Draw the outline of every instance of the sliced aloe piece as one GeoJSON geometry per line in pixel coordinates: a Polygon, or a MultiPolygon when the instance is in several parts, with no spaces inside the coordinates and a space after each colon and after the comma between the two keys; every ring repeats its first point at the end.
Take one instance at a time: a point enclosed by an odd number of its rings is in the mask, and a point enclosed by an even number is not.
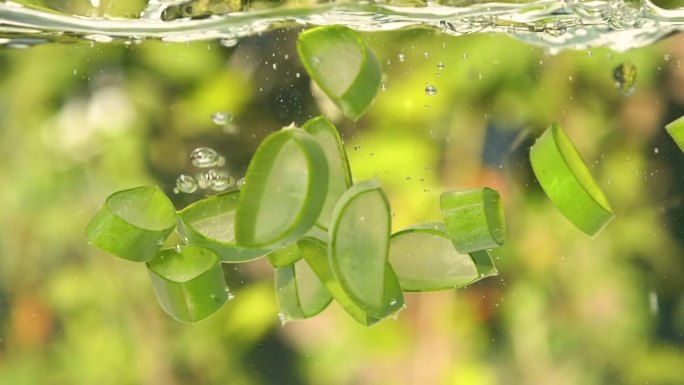
{"type": "Polygon", "coordinates": [[[363,310],[357,306],[340,284],[335,277],[329,264],[327,246],[325,242],[317,238],[307,236],[298,241],[297,244],[301,251],[303,257],[316,275],[324,284],[332,296],[351,317],[362,325],[369,326],[377,323],[380,319],[370,316],[363,310]]]}
{"type": "Polygon", "coordinates": [[[314,137],[322,147],[325,153],[327,161],[329,174],[327,196],[320,216],[317,221],[317,226],[327,230],[329,225],[330,217],[336,203],[340,197],[351,185],[351,174],[346,152],[344,148],[339,134],[336,128],[329,120],[322,116],[308,120],[302,127],[302,128],[314,137]]]}
{"type": "Polygon", "coordinates": [[[328,306],[332,298],[325,286],[311,269],[305,260],[300,260],[290,265],[275,269],[275,279],[276,295],[280,312],[281,321],[285,322],[289,321],[309,318],[318,314],[328,306]]]}
{"type": "Polygon", "coordinates": [[[502,245],[505,238],[506,231],[504,213],[499,193],[495,190],[488,188],[479,188],[460,191],[446,192],[441,195],[440,199],[441,213],[454,247],[461,253],[468,253],[479,250],[498,247],[502,245]]]}
{"type": "Polygon", "coordinates": [[[178,212],[178,232],[189,245],[201,246],[212,250],[217,253],[223,262],[243,262],[253,260],[266,254],[269,250],[261,249],[250,249],[238,248],[235,243],[234,219],[240,192],[236,190],[208,197],[192,204],[178,212]]]}
{"type": "Polygon", "coordinates": [[[595,235],[602,229],[615,217],[606,196],[595,181],[586,165],[567,135],[557,123],[553,123],[537,140],[530,150],[530,158],[534,174],[548,197],[567,219],[583,232],[591,236],[595,235]]]}
{"type": "Polygon", "coordinates": [[[330,237],[330,246],[328,250],[330,264],[334,275],[354,303],[372,317],[383,318],[400,309],[403,305],[403,296],[398,280],[388,261],[390,230],[391,226],[389,202],[377,180],[373,179],[355,185],[345,192],[338,202],[333,212],[329,233],[330,237]]]}
{"type": "Polygon", "coordinates": [[[228,294],[218,255],[209,249],[193,246],[189,246],[178,249],[163,249],[147,265],[158,299],[164,311],[177,320],[190,323],[202,320],[219,310],[226,301],[228,294]]]}
{"type": "Polygon", "coordinates": [[[136,262],[144,262],[152,259],[160,248],[163,243],[176,226],[176,214],[174,206],[163,192],[157,186],[144,186],[117,192],[109,196],[85,228],[85,235],[89,243],[111,254],[124,259],[136,262]]]}
{"type": "Polygon", "coordinates": [[[335,104],[341,109],[346,116],[353,120],[357,120],[366,110],[374,98],[381,81],[382,71],[378,60],[374,53],[361,39],[356,32],[346,27],[337,25],[331,26],[318,27],[300,33],[297,44],[297,49],[300,59],[309,75],[335,104]]]}
{"type": "Polygon", "coordinates": [[[680,150],[684,152],[684,116],[683,116],[670,123],[665,126],[667,132],[672,138],[678,146],[680,150]]]}
{"type": "Polygon", "coordinates": [[[278,268],[288,266],[293,264],[302,258],[301,254],[295,242],[291,244],[282,248],[274,250],[267,255],[268,260],[274,268],[278,268]]]}
{"type": "MultiPolygon", "coordinates": [[[[414,292],[443,290],[467,286],[480,278],[481,274],[475,259],[471,255],[459,253],[453,246],[444,226],[439,223],[430,223],[403,230],[392,235],[391,239],[389,260],[395,271],[399,280],[402,290],[414,292]]],[[[490,270],[485,265],[484,270],[490,270]]]]}
{"type": "Polygon", "coordinates": [[[328,180],[327,161],[321,145],[309,134],[301,129],[288,128],[269,135],[258,148],[246,172],[245,183],[241,190],[235,220],[235,235],[238,246],[246,248],[278,248],[294,242],[313,227],[320,214],[326,199],[328,180]]]}
{"type": "Polygon", "coordinates": [[[495,266],[490,254],[487,250],[481,250],[469,254],[475,263],[479,274],[479,279],[498,275],[498,271],[495,266]]]}

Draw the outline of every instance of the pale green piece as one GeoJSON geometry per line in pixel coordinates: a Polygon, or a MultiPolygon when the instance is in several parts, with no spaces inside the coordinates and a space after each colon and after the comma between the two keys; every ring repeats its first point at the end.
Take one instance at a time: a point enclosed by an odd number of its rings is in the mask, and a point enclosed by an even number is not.
{"type": "Polygon", "coordinates": [[[297,128],[287,128],[269,135],[258,148],[251,161],[245,176],[245,183],[241,190],[235,220],[236,245],[245,248],[279,248],[294,242],[309,231],[315,224],[319,217],[327,196],[328,172],[326,156],[321,146],[309,133],[297,128]]]}
{"type": "Polygon", "coordinates": [[[276,296],[280,312],[280,317],[282,322],[305,319],[315,316],[325,309],[332,299],[332,298],[325,286],[309,266],[305,260],[302,259],[290,265],[277,268],[275,271],[275,280],[276,296]]]}
{"type": "Polygon", "coordinates": [[[153,258],[163,243],[176,226],[176,213],[173,205],[165,194],[157,186],[144,186],[117,192],[109,196],[85,228],[85,234],[89,243],[117,257],[136,262],[146,262],[153,258]]]}
{"type": "Polygon", "coordinates": [[[333,274],[328,258],[327,244],[323,241],[315,237],[309,237],[307,236],[298,241],[297,244],[301,251],[303,257],[316,275],[325,285],[331,295],[352,318],[359,323],[366,326],[370,326],[380,321],[380,319],[370,316],[353,301],[342,287],[333,274]]]}
{"type": "Polygon", "coordinates": [[[400,309],[403,304],[403,296],[396,275],[388,262],[390,231],[391,227],[389,202],[377,180],[373,179],[355,185],[345,192],[338,202],[332,215],[331,226],[329,230],[330,244],[328,251],[331,268],[337,280],[354,303],[369,315],[375,318],[383,318],[400,309]]]}
{"type": "Polygon", "coordinates": [[[499,193],[494,189],[484,188],[447,192],[443,193],[440,198],[441,213],[453,245],[461,253],[468,253],[480,250],[498,247],[503,244],[506,233],[505,217],[499,193]]]}
{"type": "Polygon", "coordinates": [[[684,116],[683,116],[670,123],[665,126],[667,132],[672,138],[683,153],[684,151],[684,116]]]}
{"type": "Polygon", "coordinates": [[[227,300],[228,294],[218,255],[209,249],[193,246],[188,246],[177,249],[169,249],[161,250],[147,265],[158,299],[165,312],[179,321],[193,323],[203,320],[220,309],[227,300]]]}
{"type": "Polygon", "coordinates": [[[187,244],[201,246],[212,250],[218,254],[223,262],[233,263],[250,261],[266,255],[270,250],[265,249],[247,249],[237,247],[235,243],[234,218],[239,196],[239,191],[235,190],[205,198],[190,205],[178,212],[178,225],[177,230],[187,244]]]}
{"type": "Polygon", "coordinates": [[[374,53],[361,39],[356,32],[345,26],[336,25],[317,27],[300,33],[297,44],[297,50],[301,61],[310,76],[326,94],[343,112],[350,119],[357,120],[366,110],[373,100],[381,82],[382,70],[378,60],[374,53]]]}
{"type": "Polygon", "coordinates": [[[293,264],[302,258],[301,254],[295,242],[289,245],[279,249],[274,250],[267,255],[268,260],[274,268],[278,268],[288,266],[293,264]]]}
{"type": "Polygon", "coordinates": [[[594,236],[608,224],[614,217],[612,209],[605,195],[596,182],[570,139],[557,123],[553,123],[537,140],[530,150],[530,158],[533,171],[545,193],[562,214],[579,229],[590,236],[594,236]]]}
{"type": "Polygon", "coordinates": [[[325,153],[327,161],[329,174],[328,181],[328,191],[325,203],[320,216],[317,221],[317,226],[325,230],[328,230],[330,218],[335,205],[341,196],[352,184],[351,173],[346,152],[344,148],[339,134],[336,128],[329,120],[322,116],[308,120],[302,127],[302,128],[314,137],[322,147],[325,153]]]}
{"type": "Polygon", "coordinates": [[[392,235],[390,245],[390,252],[389,261],[396,273],[403,291],[417,292],[442,290],[463,287],[478,280],[481,276],[475,260],[470,255],[456,251],[442,223],[430,223],[400,231],[392,235]]]}

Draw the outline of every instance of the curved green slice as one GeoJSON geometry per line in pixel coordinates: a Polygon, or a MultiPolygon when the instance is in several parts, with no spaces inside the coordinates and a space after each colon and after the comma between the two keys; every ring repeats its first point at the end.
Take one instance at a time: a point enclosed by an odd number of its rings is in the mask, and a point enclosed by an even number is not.
{"type": "Polygon", "coordinates": [[[328,176],[327,161],[321,145],[309,134],[299,128],[287,128],[271,134],[261,143],[249,165],[245,178],[245,184],[240,191],[235,220],[235,234],[237,246],[247,248],[278,248],[294,242],[312,228],[319,217],[327,196],[328,176]]]}
{"type": "Polygon", "coordinates": [[[670,123],[665,126],[667,132],[672,138],[678,146],[680,150],[684,152],[684,116],[683,116],[670,123]]]}
{"type": "Polygon", "coordinates": [[[228,294],[218,255],[209,249],[192,246],[188,246],[180,249],[165,249],[160,251],[154,259],[147,263],[148,268],[159,302],[167,314],[180,321],[193,323],[204,319],[219,310],[226,301],[228,294]]]}
{"type": "Polygon", "coordinates": [[[480,273],[474,259],[469,255],[460,253],[454,249],[452,242],[442,225],[435,223],[407,229],[395,233],[391,236],[389,261],[397,274],[402,290],[412,292],[433,291],[464,287],[480,278],[480,273]]]}
{"type": "Polygon", "coordinates": [[[288,266],[279,267],[275,271],[275,285],[281,321],[284,322],[309,318],[315,316],[325,309],[332,299],[330,294],[324,285],[312,270],[305,260],[300,260],[288,266]]]}
{"type": "Polygon", "coordinates": [[[374,53],[361,39],[356,32],[347,27],[336,25],[317,27],[300,33],[297,44],[297,49],[300,59],[309,75],[335,104],[339,107],[348,118],[356,120],[363,114],[373,100],[381,82],[382,71],[378,60],[374,53]]]}
{"type": "Polygon", "coordinates": [[[85,235],[89,243],[111,254],[124,259],[136,262],[143,262],[151,260],[160,248],[163,243],[176,226],[176,214],[174,206],[163,192],[157,186],[144,186],[117,192],[109,196],[85,228],[85,235]]]}
{"type": "Polygon", "coordinates": [[[354,303],[372,317],[383,318],[400,309],[403,305],[403,296],[397,277],[388,262],[390,230],[391,226],[389,202],[377,180],[373,179],[354,185],[342,195],[333,212],[329,231],[330,245],[328,252],[331,267],[334,275],[354,303]]]}
{"type": "Polygon", "coordinates": [[[288,266],[293,264],[301,259],[302,257],[298,247],[295,242],[291,244],[282,248],[274,250],[266,255],[268,260],[274,268],[278,268],[288,266]]]}
{"type": "Polygon", "coordinates": [[[591,236],[595,235],[602,229],[615,217],[606,197],[591,175],[589,170],[574,146],[566,134],[557,123],[553,123],[537,140],[530,150],[530,159],[535,176],[548,197],[567,219],[583,232],[591,236]]]}
{"type": "Polygon", "coordinates": [[[243,262],[253,260],[266,254],[269,250],[259,249],[250,249],[238,248],[235,244],[234,220],[240,192],[236,190],[205,198],[190,205],[178,212],[178,231],[187,244],[205,247],[217,253],[223,262],[243,262]]]}
{"type": "Polygon", "coordinates": [[[302,127],[302,128],[314,137],[322,147],[325,153],[327,161],[329,174],[327,196],[320,216],[315,224],[325,230],[328,229],[330,218],[335,205],[343,193],[351,186],[352,182],[350,168],[345,150],[342,143],[340,136],[336,128],[329,120],[322,116],[308,120],[302,127]]]}
{"type": "Polygon", "coordinates": [[[363,310],[357,306],[340,284],[335,277],[329,264],[327,246],[325,242],[317,238],[307,236],[298,241],[297,244],[305,261],[306,261],[316,275],[324,284],[332,296],[349,315],[356,321],[363,325],[368,326],[377,323],[381,319],[370,316],[363,310]]]}
{"type": "Polygon", "coordinates": [[[446,192],[440,196],[441,213],[453,245],[461,253],[468,253],[479,250],[498,247],[502,245],[505,238],[506,230],[504,212],[499,193],[491,188],[481,188],[460,191],[446,192]]]}

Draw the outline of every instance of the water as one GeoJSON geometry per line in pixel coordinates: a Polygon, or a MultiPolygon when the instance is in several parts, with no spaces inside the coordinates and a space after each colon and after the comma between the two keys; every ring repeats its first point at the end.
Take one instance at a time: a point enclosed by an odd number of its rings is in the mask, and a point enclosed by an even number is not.
{"type": "MultiPolygon", "coordinates": [[[[562,1],[489,3],[463,0],[309,4],[305,2],[195,3],[189,16],[162,12],[180,2],[101,1],[45,1],[38,10],[12,3],[0,3],[0,150],[4,156],[0,205],[0,384],[119,384],[123,383],[356,384],[680,384],[684,353],[684,263],[684,185],[681,178],[684,156],[663,130],[663,125],[684,114],[684,35],[671,35],[682,28],[684,13],[677,2],[650,2],[562,1]],[[503,247],[491,251],[500,274],[465,289],[406,295],[405,310],[372,328],[358,327],[336,304],[308,321],[280,324],[271,268],[265,260],[223,266],[230,301],[216,314],[196,326],[179,323],[161,311],[144,266],[113,258],[86,244],[82,229],[109,193],[140,185],[159,185],[179,209],[203,197],[243,186],[245,172],[254,150],[267,134],[322,113],[341,130],[355,182],[378,177],[390,200],[394,231],[420,222],[439,221],[439,195],[446,190],[491,186],[502,193],[509,233],[503,247]],[[346,119],[316,87],[301,64],[295,48],[297,34],[307,26],[343,22],[355,28],[380,59],[383,83],[367,113],[356,122],[346,119]],[[565,220],[542,193],[529,167],[528,148],[553,120],[565,128],[616,211],[616,218],[595,238],[586,237],[565,220]]],[[[206,232],[232,241],[232,227],[206,224],[206,232]]],[[[176,233],[162,244],[180,248],[184,242],[176,233]]]]}
{"type": "Polygon", "coordinates": [[[509,3],[486,2],[463,0],[445,1],[445,6],[432,1],[424,4],[390,0],[385,2],[355,2],[325,3],[307,6],[293,1],[284,1],[278,6],[256,0],[245,6],[228,6],[230,1],[203,0],[189,1],[156,0],[139,10],[134,17],[109,17],[108,7],[87,7],[83,15],[75,16],[32,7],[10,2],[0,4],[0,17],[3,21],[1,31],[5,37],[2,42],[7,45],[18,46],[56,40],[61,41],[82,38],[98,42],[120,40],[130,43],[138,43],[141,39],[152,38],[178,42],[202,40],[221,40],[226,47],[235,46],[239,38],[262,33],[276,27],[291,25],[325,25],[342,23],[360,31],[386,31],[421,26],[436,28],[450,35],[459,36],[467,34],[489,32],[504,33],[530,43],[543,45],[553,50],[566,47],[581,48],[596,46],[607,46],[620,51],[649,44],[684,28],[684,11],[664,0],[659,1],[670,9],[658,7],[650,0],[544,0],[509,3]],[[169,11],[187,5],[195,9],[188,12],[169,11]],[[206,6],[201,3],[216,4],[206,6]]]}

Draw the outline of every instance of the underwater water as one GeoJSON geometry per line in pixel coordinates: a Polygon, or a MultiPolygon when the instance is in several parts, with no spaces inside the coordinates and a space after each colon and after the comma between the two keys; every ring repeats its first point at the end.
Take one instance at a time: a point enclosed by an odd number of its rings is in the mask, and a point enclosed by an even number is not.
{"type": "MultiPolygon", "coordinates": [[[[167,1],[45,1],[0,2],[0,149],[3,156],[0,190],[0,384],[483,384],[684,384],[684,155],[663,127],[684,114],[684,6],[678,1],[475,1],[301,2],[167,1]],[[222,267],[231,295],[219,312],[196,325],[177,322],[161,310],[144,266],[110,256],[87,244],[82,231],[103,200],[113,192],[141,185],[159,185],[178,209],[211,194],[239,187],[254,151],[264,137],[294,122],[297,126],[322,113],[336,124],[344,141],[355,182],[378,176],[390,200],[393,232],[419,222],[440,221],[439,198],[443,191],[489,186],[501,192],[509,231],[503,247],[491,251],[500,274],[459,290],[405,294],[406,309],[372,327],[359,326],[335,303],[315,318],[280,325],[273,283],[273,270],[265,259],[222,267]],[[351,25],[378,57],[383,71],[382,85],[368,111],[357,121],[348,120],[311,80],[295,52],[298,33],[312,25],[351,25]],[[592,239],[578,230],[553,206],[536,181],[529,160],[529,148],[553,121],[564,127],[613,207],[616,218],[592,239]]],[[[176,235],[165,242],[170,248],[181,241],[176,235]]]]}

